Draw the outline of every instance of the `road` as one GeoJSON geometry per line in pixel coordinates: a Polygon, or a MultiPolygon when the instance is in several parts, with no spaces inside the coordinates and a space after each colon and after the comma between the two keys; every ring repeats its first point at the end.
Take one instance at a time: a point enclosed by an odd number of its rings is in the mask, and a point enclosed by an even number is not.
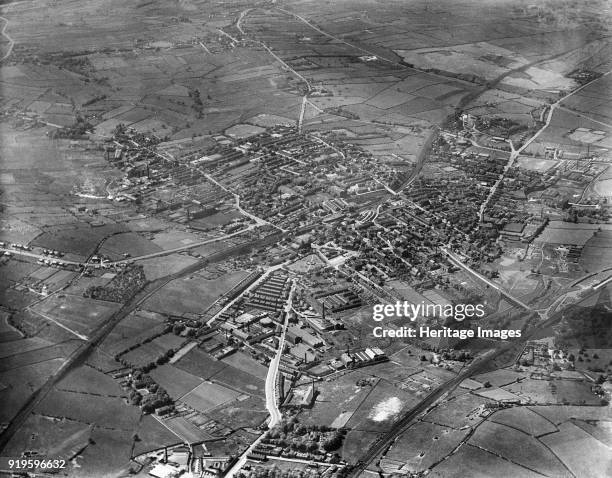
{"type": "MultiPolygon", "coordinates": [[[[523,350],[524,346],[533,336],[562,318],[563,314],[559,312],[549,319],[542,322],[532,329],[520,339],[510,342],[500,342],[496,349],[490,351],[476,360],[462,372],[430,393],[427,397],[404,415],[381,439],[373,444],[364,454],[362,458],[353,468],[348,476],[354,478],[359,477],[363,471],[387,450],[390,445],[401,435],[405,432],[415,419],[446,394],[450,392],[464,380],[472,376],[489,371],[492,361],[514,349],[519,352],[523,350]]],[[[510,365],[516,361],[520,355],[513,354],[512,359],[500,366],[496,366],[495,369],[502,368],[510,365]]],[[[589,301],[592,295],[596,294],[597,290],[593,290],[582,299],[582,301],[589,301]]]]}
{"type": "Polygon", "coordinates": [[[257,225],[261,226],[265,225],[276,228],[282,232],[287,232],[286,230],[279,227],[259,217],[254,215],[243,209],[240,205],[240,196],[230,190],[225,186],[212,177],[210,174],[207,174],[202,171],[203,175],[210,181],[226,192],[234,196],[235,200],[235,206],[240,213],[256,222],[257,225]]]}
{"type": "Polygon", "coordinates": [[[280,269],[292,261],[287,261],[280,264],[267,268],[265,272],[255,281],[246,289],[234,299],[227,303],[223,308],[207,321],[207,325],[209,326],[219,318],[223,313],[229,309],[239,300],[247,293],[254,289],[258,286],[271,274],[276,271],[280,269]]]}
{"type": "Polygon", "coordinates": [[[482,222],[485,210],[489,202],[496,190],[498,186],[503,180],[507,171],[510,169],[514,162],[524,150],[540,136],[549,126],[553,116],[554,112],[557,108],[562,108],[561,105],[564,101],[596,81],[612,73],[612,69],[601,76],[601,77],[594,79],[567,94],[551,105],[549,109],[545,123],[539,130],[522,145],[519,149],[515,150],[511,143],[512,151],[509,160],[498,180],[492,188],[487,198],[481,206],[479,217],[481,222],[482,222]]]}
{"type": "MultiPolygon", "coordinates": [[[[278,407],[276,399],[277,392],[276,387],[277,380],[276,379],[280,362],[282,355],[287,327],[292,308],[292,300],[296,284],[294,279],[291,289],[288,300],[285,306],[285,320],[279,341],[279,345],[275,356],[270,362],[266,379],[265,385],[266,407],[270,415],[270,420],[267,427],[271,428],[280,423],[282,419],[282,415],[278,407]]],[[[249,456],[261,442],[267,432],[263,432],[241,455],[231,468],[224,474],[225,478],[233,478],[242,468],[245,464],[249,456]]]]}
{"type": "MultiPolygon", "coordinates": [[[[4,449],[12,437],[19,429],[37,405],[41,403],[57,382],[63,378],[68,371],[84,362],[92,351],[101,343],[116,326],[122,320],[135,310],[144,302],[167,284],[172,281],[192,274],[214,261],[227,259],[228,254],[242,254],[244,250],[244,244],[214,254],[186,267],[175,273],[157,279],[146,284],[144,288],[133,297],[90,334],[90,338],[84,342],[68,357],[64,363],[38,390],[34,391],[28,400],[0,436],[0,452],[4,449]]],[[[250,243],[254,246],[260,245],[262,240],[255,239],[250,243]]]]}
{"type": "Polygon", "coordinates": [[[424,412],[445,394],[451,391],[464,380],[472,376],[485,370],[490,360],[505,351],[507,347],[490,353],[477,360],[473,363],[463,372],[433,391],[428,395],[416,406],[403,416],[383,438],[373,444],[364,454],[361,459],[351,471],[348,476],[356,478],[378,457],[401,435],[417,416],[424,412]]]}
{"type": "MultiPolygon", "coordinates": [[[[110,266],[158,257],[188,250],[212,243],[222,241],[245,233],[258,227],[258,225],[249,225],[248,227],[233,233],[197,242],[176,248],[161,251],[127,259],[106,262],[105,265],[110,266]]],[[[100,266],[100,264],[87,262],[83,263],[54,258],[54,257],[23,250],[8,248],[0,248],[0,252],[8,252],[14,255],[19,255],[39,259],[57,260],[59,265],[67,265],[91,267],[100,266]]]]}
{"type": "Polygon", "coordinates": [[[441,250],[454,264],[470,273],[481,281],[500,292],[504,296],[508,299],[530,312],[535,311],[531,307],[507,292],[500,286],[475,271],[461,261],[455,254],[443,247],[442,246],[441,250]]]}

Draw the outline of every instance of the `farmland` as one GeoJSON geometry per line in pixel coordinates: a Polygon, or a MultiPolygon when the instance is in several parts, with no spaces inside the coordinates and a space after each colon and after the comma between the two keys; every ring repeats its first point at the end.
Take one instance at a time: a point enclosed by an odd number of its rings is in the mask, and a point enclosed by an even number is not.
{"type": "Polygon", "coordinates": [[[242,279],[246,275],[244,272],[238,271],[219,277],[209,279],[205,279],[200,276],[195,276],[177,280],[170,283],[160,291],[160,293],[146,302],[145,307],[150,310],[162,313],[179,315],[186,312],[195,313],[202,312],[218,298],[222,294],[228,290],[242,279]]]}
{"type": "MultiPolygon", "coordinates": [[[[546,2],[350,0],[147,1],[45,0],[3,3],[0,72],[0,423],[3,455],[30,452],[71,458],[66,476],[146,476],[164,460],[146,453],[169,447],[170,465],[186,475],[248,461],[252,469],[232,470],[227,476],[246,478],[263,473],[254,462],[270,460],[288,472],[348,476],[415,474],[431,476],[605,476],[609,468],[610,334],[608,328],[612,227],[610,223],[611,77],[609,7],[603,0],[546,2]],[[462,325],[521,331],[514,339],[459,340],[374,337],[373,307],[400,300],[438,307],[482,304],[486,315],[462,325]],[[243,454],[267,426],[280,436],[243,454]],[[323,459],[334,466],[306,465],[323,459]]],[[[378,325],[452,327],[463,319],[437,314],[412,319],[394,315],[378,325]]]]}

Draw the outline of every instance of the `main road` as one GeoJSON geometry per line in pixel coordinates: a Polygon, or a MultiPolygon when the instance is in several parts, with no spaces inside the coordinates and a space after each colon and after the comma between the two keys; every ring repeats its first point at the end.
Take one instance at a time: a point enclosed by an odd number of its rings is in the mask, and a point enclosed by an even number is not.
{"type": "MultiPolygon", "coordinates": [[[[290,294],[284,309],[285,313],[285,319],[279,340],[278,348],[275,356],[270,362],[266,379],[265,385],[266,407],[270,415],[270,419],[268,423],[268,428],[272,428],[280,423],[282,419],[282,415],[278,406],[277,399],[277,378],[280,362],[283,352],[286,332],[290,316],[292,313],[292,301],[296,285],[295,279],[292,283],[290,294]]],[[[227,478],[233,478],[242,469],[249,457],[261,442],[267,432],[263,432],[240,456],[231,468],[223,475],[227,478]]]]}

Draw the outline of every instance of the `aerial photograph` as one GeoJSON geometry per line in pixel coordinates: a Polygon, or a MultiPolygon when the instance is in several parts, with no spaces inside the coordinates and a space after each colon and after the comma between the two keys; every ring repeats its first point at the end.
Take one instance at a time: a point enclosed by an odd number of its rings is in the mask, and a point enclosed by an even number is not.
{"type": "Polygon", "coordinates": [[[93,478],[612,478],[612,2],[605,0],[0,0],[0,478],[44,477],[93,478]]]}

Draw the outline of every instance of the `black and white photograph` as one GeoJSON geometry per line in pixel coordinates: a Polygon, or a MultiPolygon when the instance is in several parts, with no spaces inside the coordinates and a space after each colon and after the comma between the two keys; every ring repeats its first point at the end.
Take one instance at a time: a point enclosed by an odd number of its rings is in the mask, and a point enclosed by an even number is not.
{"type": "Polygon", "coordinates": [[[610,478],[612,474],[612,2],[601,0],[0,0],[0,478],[610,478]]]}

